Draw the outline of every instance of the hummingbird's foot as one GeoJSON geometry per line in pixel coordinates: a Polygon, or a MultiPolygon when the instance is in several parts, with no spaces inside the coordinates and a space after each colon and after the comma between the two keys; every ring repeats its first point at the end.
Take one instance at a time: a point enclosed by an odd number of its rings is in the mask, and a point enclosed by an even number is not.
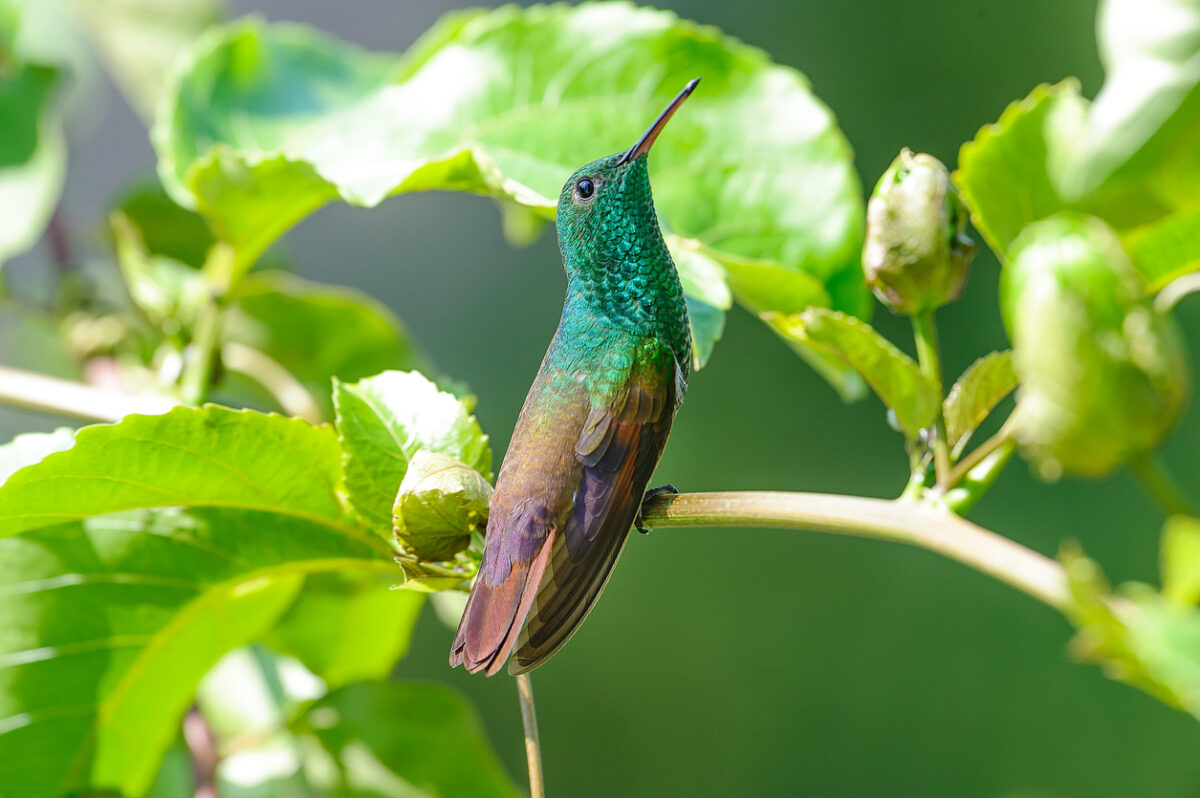
{"type": "Polygon", "coordinates": [[[646,502],[660,495],[668,494],[675,495],[679,494],[678,488],[671,484],[665,484],[665,485],[653,488],[646,491],[634,522],[635,527],[641,534],[648,534],[651,530],[644,527],[643,522],[643,512],[646,502]]]}

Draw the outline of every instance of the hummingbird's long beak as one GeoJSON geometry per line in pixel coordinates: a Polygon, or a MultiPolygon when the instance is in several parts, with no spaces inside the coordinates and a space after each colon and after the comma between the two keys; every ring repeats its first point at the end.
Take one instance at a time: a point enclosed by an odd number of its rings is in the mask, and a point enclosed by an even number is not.
{"type": "Polygon", "coordinates": [[[626,151],[617,163],[619,165],[631,162],[649,151],[666,124],[691,93],[699,82],[701,78],[694,78],[684,88],[660,114],[650,127],[632,147],[626,151]]]}

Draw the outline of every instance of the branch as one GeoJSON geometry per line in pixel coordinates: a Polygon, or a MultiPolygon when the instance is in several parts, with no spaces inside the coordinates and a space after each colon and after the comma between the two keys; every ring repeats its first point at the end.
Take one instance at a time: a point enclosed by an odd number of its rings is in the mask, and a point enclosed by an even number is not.
{"type": "Polygon", "coordinates": [[[995,578],[1061,611],[1070,602],[1065,572],[1056,562],[1011,540],[923,503],[824,494],[771,492],[724,492],[656,496],[643,505],[643,523],[649,528],[712,526],[797,528],[907,543],[933,551],[995,578]]]}
{"type": "Polygon", "coordinates": [[[530,785],[531,798],[545,798],[545,792],[539,736],[531,680],[528,672],[516,676],[523,726],[530,785]]]}
{"type": "Polygon", "coordinates": [[[60,379],[0,365],[0,402],[54,414],[103,422],[115,422],[130,414],[162,414],[178,403],[166,397],[135,395],[93,387],[78,382],[60,379]]]}

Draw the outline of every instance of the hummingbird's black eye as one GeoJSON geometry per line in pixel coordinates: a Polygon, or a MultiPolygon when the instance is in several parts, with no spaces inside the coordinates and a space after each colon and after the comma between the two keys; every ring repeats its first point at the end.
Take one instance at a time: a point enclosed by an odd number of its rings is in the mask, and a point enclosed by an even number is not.
{"type": "Polygon", "coordinates": [[[593,181],[589,178],[584,177],[576,183],[576,193],[581,200],[588,200],[593,196],[595,191],[595,186],[593,181]]]}

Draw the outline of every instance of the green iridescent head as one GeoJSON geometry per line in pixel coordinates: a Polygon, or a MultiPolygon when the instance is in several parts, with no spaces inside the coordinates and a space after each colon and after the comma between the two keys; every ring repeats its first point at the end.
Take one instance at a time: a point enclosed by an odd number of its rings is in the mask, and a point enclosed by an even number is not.
{"type": "Polygon", "coordinates": [[[647,154],[666,123],[695,87],[698,79],[689,83],[630,149],[599,159],[576,171],[568,180],[561,191],[557,211],[557,227],[560,245],[572,292],[592,297],[603,307],[631,305],[640,307],[653,302],[660,293],[674,294],[678,292],[678,280],[661,234],[652,201],[647,165],[647,154]]]}

